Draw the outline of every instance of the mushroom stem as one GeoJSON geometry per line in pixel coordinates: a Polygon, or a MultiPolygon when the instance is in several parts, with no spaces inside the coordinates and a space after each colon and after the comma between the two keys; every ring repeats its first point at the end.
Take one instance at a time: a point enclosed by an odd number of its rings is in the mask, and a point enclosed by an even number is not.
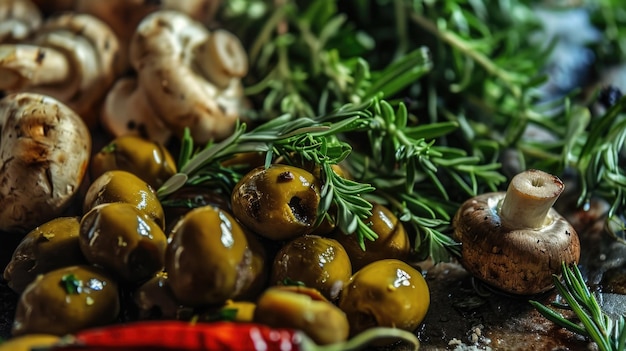
{"type": "Polygon", "coordinates": [[[550,219],[548,213],[550,209],[556,201],[564,189],[564,183],[557,177],[542,171],[532,169],[518,174],[512,179],[502,203],[499,211],[503,224],[516,228],[540,228],[549,223],[550,219]]]}
{"type": "Polygon", "coordinates": [[[54,49],[31,45],[17,45],[5,44],[0,46],[0,89],[5,90],[18,90],[33,86],[55,84],[64,82],[70,75],[71,69],[68,61],[64,54],[54,49]]]}

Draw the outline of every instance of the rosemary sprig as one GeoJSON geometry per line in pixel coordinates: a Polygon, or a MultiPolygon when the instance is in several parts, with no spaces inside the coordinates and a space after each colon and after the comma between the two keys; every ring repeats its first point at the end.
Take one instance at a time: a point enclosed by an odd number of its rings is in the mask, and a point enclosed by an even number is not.
{"type": "Polygon", "coordinates": [[[375,240],[377,236],[363,221],[371,214],[372,205],[360,196],[375,189],[371,186],[341,178],[329,167],[344,160],[351,150],[349,143],[337,140],[336,136],[345,132],[359,130],[365,128],[367,119],[364,119],[363,106],[349,106],[344,109],[317,119],[302,117],[296,118],[287,114],[267,122],[250,131],[246,131],[246,124],[239,124],[231,136],[218,143],[210,143],[202,150],[196,153],[190,152],[193,142],[187,132],[184,137],[179,160],[180,171],[165,182],[156,192],[161,200],[187,184],[197,185],[218,182],[229,193],[239,177],[233,171],[220,165],[221,162],[237,154],[248,152],[266,152],[267,167],[275,155],[290,159],[294,153],[303,160],[310,161],[321,166],[322,182],[321,204],[318,210],[321,220],[332,204],[336,205],[338,213],[336,223],[339,229],[348,234],[355,233],[362,245],[364,240],[375,240]]]}
{"type": "Polygon", "coordinates": [[[603,312],[595,296],[589,289],[580,271],[576,265],[569,267],[562,263],[562,281],[558,276],[554,276],[555,285],[561,296],[565,300],[565,304],[553,303],[551,308],[533,300],[529,301],[544,317],[558,325],[577,334],[584,336],[595,342],[601,351],[613,351],[624,350],[626,343],[626,322],[623,315],[615,319],[603,312]],[[573,321],[565,317],[553,308],[570,310],[574,312],[577,320],[573,321]]]}
{"type": "MultiPolygon", "coordinates": [[[[375,190],[364,194],[364,198],[385,198],[384,194],[402,194],[392,207],[419,233],[420,251],[429,246],[447,247],[446,225],[457,203],[479,192],[499,189],[505,182],[500,162],[514,158],[522,169],[533,167],[560,175],[567,169],[581,170],[582,190],[580,205],[596,194],[613,204],[611,214],[620,213],[625,205],[624,176],[618,168],[624,135],[620,112],[613,116],[612,129],[595,139],[596,128],[586,107],[570,104],[577,96],[548,100],[541,88],[547,82],[544,69],[555,42],[541,42],[546,36],[535,10],[538,3],[521,0],[500,1],[478,0],[467,1],[451,0],[434,1],[408,0],[337,2],[323,0],[305,1],[234,0],[226,5],[225,22],[244,42],[251,55],[251,74],[247,79],[246,92],[255,104],[254,114],[262,121],[286,114],[297,116],[328,115],[330,111],[363,103],[369,131],[337,136],[352,145],[359,145],[364,133],[370,144],[350,151],[344,162],[359,183],[371,185],[375,190]],[[530,127],[552,135],[554,142],[528,140],[525,136],[530,127]]],[[[597,25],[607,34],[604,38],[615,38],[621,20],[619,0],[604,0],[588,6],[597,25]],[[612,16],[594,16],[611,10],[612,16]]],[[[609,49],[605,53],[614,56],[621,42],[603,39],[594,46],[609,49]]],[[[338,188],[328,186],[325,194],[339,199],[338,188]]]]}

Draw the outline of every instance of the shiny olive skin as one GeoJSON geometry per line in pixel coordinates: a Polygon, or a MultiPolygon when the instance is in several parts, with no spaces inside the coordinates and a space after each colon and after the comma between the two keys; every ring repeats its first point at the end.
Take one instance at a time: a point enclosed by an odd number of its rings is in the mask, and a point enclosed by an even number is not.
{"type": "Polygon", "coordinates": [[[231,208],[236,218],[247,227],[260,235],[273,240],[284,240],[296,237],[311,232],[317,219],[317,211],[320,200],[320,188],[318,180],[309,172],[303,169],[287,165],[276,164],[267,168],[259,167],[246,174],[236,185],[231,195],[231,208]]]}
{"type": "Polygon", "coordinates": [[[247,240],[250,257],[248,264],[240,267],[244,275],[248,277],[245,284],[241,289],[233,298],[240,300],[255,300],[263,291],[268,286],[271,266],[271,262],[268,258],[268,251],[261,239],[258,235],[242,227],[247,240]]]}
{"type": "Polygon", "coordinates": [[[35,333],[51,334],[60,336],[76,332],[82,329],[112,323],[117,317],[120,310],[120,301],[117,283],[110,278],[103,270],[93,266],[80,265],[61,268],[38,276],[36,280],[29,284],[19,299],[12,328],[12,334],[16,336],[35,333]]]}
{"type": "Polygon", "coordinates": [[[251,278],[245,267],[250,264],[252,255],[248,247],[247,239],[241,227],[230,214],[221,209],[210,206],[206,206],[192,210],[179,220],[170,234],[166,251],[165,269],[168,273],[168,282],[174,294],[179,302],[189,306],[220,305],[240,292],[249,282],[251,278]]]}
{"type": "Polygon", "coordinates": [[[22,351],[45,350],[46,347],[50,347],[56,343],[60,342],[60,337],[56,335],[44,334],[29,334],[12,338],[4,341],[0,341],[0,351],[22,351]]]}
{"type": "Polygon", "coordinates": [[[430,302],[430,296],[429,289],[425,280],[420,272],[405,262],[395,259],[385,259],[370,263],[355,273],[351,278],[349,283],[341,292],[338,305],[346,314],[350,323],[350,334],[354,335],[369,328],[378,326],[395,327],[410,331],[414,331],[423,320],[428,310],[430,302]]]}
{"type": "Polygon", "coordinates": [[[209,206],[209,205],[221,208],[226,210],[230,210],[230,196],[225,194],[221,191],[204,186],[184,186],[168,196],[161,203],[164,209],[166,225],[166,233],[170,232],[173,227],[179,219],[194,208],[198,207],[209,206]]]}
{"type": "Polygon", "coordinates": [[[97,153],[92,156],[90,167],[91,177],[95,179],[107,171],[114,170],[123,170],[134,174],[146,182],[156,190],[168,179],[176,173],[176,164],[170,152],[162,144],[133,135],[124,135],[116,138],[110,142],[97,153]]]}
{"type": "Polygon", "coordinates": [[[352,274],[352,267],[348,254],[340,243],[334,239],[311,235],[304,235],[285,244],[276,255],[273,262],[270,282],[275,285],[287,285],[294,282],[302,282],[305,286],[316,289],[322,293],[328,299],[335,300],[341,290],[348,282],[352,274]]]}
{"type": "Polygon", "coordinates": [[[133,293],[133,299],[138,308],[138,319],[145,319],[164,318],[169,319],[189,319],[194,313],[193,309],[182,305],[178,302],[169,285],[167,273],[162,271],[157,274],[139,286],[133,293]]]}
{"type": "Polygon", "coordinates": [[[386,207],[377,203],[372,203],[372,215],[363,221],[379,236],[375,241],[364,240],[365,250],[361,248],[356,235],[352,234],[346,235],[340,232],[335,232],[332,237],[338,240],[347,251],[353,266],[353,270],[356,271],[368,264],[381,259],[393,258],[403,260],[407,259],[411,249],[411,245],[409,237],[403,225],[393,213],[386,207]]]}
{"type": "Polygon", "coordinates": [[[127,282],[140,282],[148,279],[163,269],[167,239],[162,229],[144,213],[131,204],[121,202],[117,203],[104,203],[93,208],[81,218],[79,241],[81,250],[88,261],[93,264],[101,266],[127,282]]]}
{"type": "Polygon", "coordinates": [[[24,237],[14,251],[10,261],[5,268],[3,277],[7,281],[10,288],[19,294],[39,275],[58,268],[87,263],[80,249],[79,242],[79,217],[59,217],[43,224],[34,229],[24,237]]]}
{"type": "Polygon", "coordinates": [[[301,330],[317,344],[322,345],[332,344],[345,341],[349,334],[349,323],[345,313],[328,300],[315,289],[303,287],[287,286],[275,286],[267,289],[258,299],[254,313],[254,321],[275,328],[287,328],[301,330]]]}
{"type": "Polygon", "coordinates": [[[113,170],[104,173],[92,182],[87,191],[83,204],[83,213],[86,213],[94,207],[102,203],[122,202],[129,203],[143,211],[163,229],[165,226],[165,217],[163,208],[153,188],[147,183],[135,175],[129,172],[120,170],[113,170]]]}

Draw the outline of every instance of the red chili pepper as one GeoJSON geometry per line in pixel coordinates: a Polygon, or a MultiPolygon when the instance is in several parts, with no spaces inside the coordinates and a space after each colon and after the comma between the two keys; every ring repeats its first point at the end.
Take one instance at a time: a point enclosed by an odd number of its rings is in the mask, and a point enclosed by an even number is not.
{"type": "Polygon", "coordinates": [[[284,328],[272,328],[262,324],[229,322],[195,323],[179,321],[142,321],[85,330],[64,338],[60,344],[47,350],[54,351],[141,351],[145,350],[158,351],[330,351],[344,351],[360,349],[376,339],[385,338],[394,338],[412,344],[414,350],[418,350],[419,342],[413,333],[394,328],[373,328],[355,337],[347,342],[329,345],[317,345],[301,331],[284,328]]]}

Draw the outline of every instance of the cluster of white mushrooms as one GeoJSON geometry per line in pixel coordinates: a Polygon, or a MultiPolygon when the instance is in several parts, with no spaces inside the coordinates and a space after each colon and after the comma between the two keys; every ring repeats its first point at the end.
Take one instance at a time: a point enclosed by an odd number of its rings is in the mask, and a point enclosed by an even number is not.
{"type": "Polygon", "coordinates": [[[248,71],[247,55],[240,41],[232,34],[211,24],[220,4],[220,0],[164,0],[156,2],[140,0],[113,0],[103,1],[81,0],[48,1],[44,0],[0,0],[0,91],[4,96],[0,104],[0,180],[4,182],[0,187],[0,231],[25,231],[63,212],[83,182],[92,148],[92,132],[104,130],[110,138],[126,135],[136,135],[163,143],[182,134],[185,128],[189,128],[195,141],[199,143],[222,139],[230,135],[245,106],[241,81],[248,71]]]}

